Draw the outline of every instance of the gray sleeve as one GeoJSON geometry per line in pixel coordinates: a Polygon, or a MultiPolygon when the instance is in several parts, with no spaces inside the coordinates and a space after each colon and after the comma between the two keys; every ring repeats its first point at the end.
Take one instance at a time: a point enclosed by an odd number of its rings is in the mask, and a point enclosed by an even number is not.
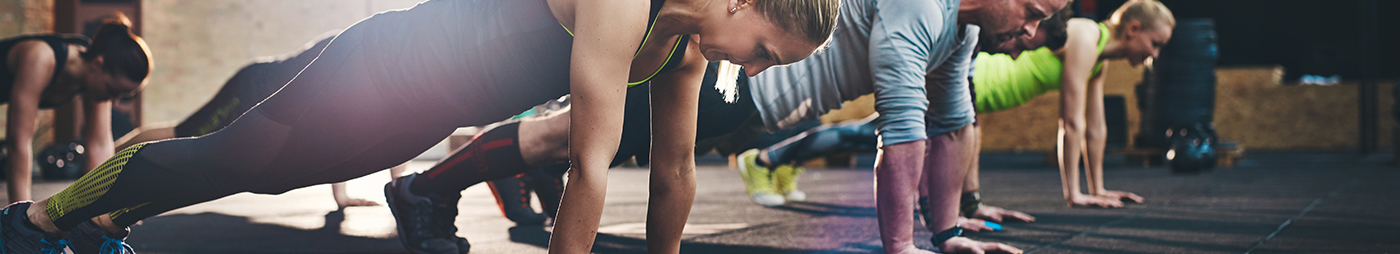
{"type": "Polygon", "coordinates": [[[929,108],[932,113],[925,117],[927,135],[936,135],[953,131],[968,125],[975,121],[975,113],[968,78],[971,71],[973,62],[971,58],[977,41],[978,28],[970,26],[964,29],[968,31],[960,46],[949,49],[953,51],[935,69],[928,72],[927,81],[927,97],[930,103],[929,108]]]}
{"type": "Polygon", "coordinates": [[[925,79],[930,52],[944,25],[944,9],[932,1],[924,0],[884,0],[877,3],[877,12],[870,34],[870,65],[874,81],[875,109],[879,114],[877,131],[884,146],[927,139],[925,132],[925,113],[928,108],[925,86],[925,79]]]}

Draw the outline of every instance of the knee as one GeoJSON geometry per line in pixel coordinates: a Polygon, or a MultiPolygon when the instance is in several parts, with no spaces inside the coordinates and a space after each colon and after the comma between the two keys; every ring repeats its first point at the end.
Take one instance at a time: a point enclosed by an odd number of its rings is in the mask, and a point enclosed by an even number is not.
{"type": "MultiPolygon", "coordinates": [[[[528,124],[541,125],[537,128],[530,128],[537,131],[527,133],[539,140],[544,146],[546,154],[567,156],[569,141],[570,120],[568,114],[563,114],[558,116],[538,122],[533,122],[528,124]]],[[[524,138],[525,132],[522,132],[522,141],[524,138]]],[[[523,127],[527,123],[521,123],[523,127]]]]}

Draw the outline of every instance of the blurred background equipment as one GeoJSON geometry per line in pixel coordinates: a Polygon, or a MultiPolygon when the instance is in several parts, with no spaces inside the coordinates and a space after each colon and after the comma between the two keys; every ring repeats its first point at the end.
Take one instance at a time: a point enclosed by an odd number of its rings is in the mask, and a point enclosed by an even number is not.
{"type": "Polygon", "coordinates": [[[76,179],[80,177],[84,174],[85,156],[85,149],[80,140],[54,144],[40,151],[35,157],[36,164],[40,169],[42,176],[46,179],[51,180],[76,179]]]}

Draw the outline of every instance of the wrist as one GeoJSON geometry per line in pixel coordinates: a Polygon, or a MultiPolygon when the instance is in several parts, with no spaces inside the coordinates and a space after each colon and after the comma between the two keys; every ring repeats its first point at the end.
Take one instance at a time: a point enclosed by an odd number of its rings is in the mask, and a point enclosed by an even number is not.
{"type": "Polygon", "coordinates": [[[960,198],[960,205],[959,207],[960,211],[964,217],[970,217],[977,211],[981,208],[981,202],[980,195],[978,191],[970,191],[968,192],[964,192],[960,198]]]}
{"type": "Polygon", "coordinates": [[[955,226],[951,228],[943,231],[936,234],[930,239],[935,249],[941,250],[943,246],[948,240],[962,235],[964,229],[958,226],[955,226]]]}
{"type": "Polygon", "coordinates": [[[1084,196],[1085,196],[1085,194],[1075,191],[1073,192],[1067,192],[1065,196],[1066,199],[1068,200],[1078,198],[1084,196]]]}

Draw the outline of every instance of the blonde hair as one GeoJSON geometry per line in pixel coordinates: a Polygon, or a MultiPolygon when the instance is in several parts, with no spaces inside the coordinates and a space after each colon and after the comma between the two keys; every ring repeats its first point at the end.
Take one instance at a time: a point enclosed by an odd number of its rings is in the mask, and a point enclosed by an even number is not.
{"type": "Polygon", "coordinates": [[[1110,18],[1108,22],[1113,27],[1116,34],[1122,34],[1124,28],[1122,25],[1132,21],[1138,21],[1144,30],[1150,30],[1157,29],[1158,22],[1166,23],[1168,29],[1173,28],[1176,23],[1171,11],[1161,3],[1155,0],[1130,0],[1115,11],[1110,18]]]}
{"type": "Polygon", "coordinates": [[[801,34],[806,40],[820,45],[825,43],[833,32],[837,21],[840,5],[840,0],[752,0],[757,10],[786,31],[801,34]]]}

